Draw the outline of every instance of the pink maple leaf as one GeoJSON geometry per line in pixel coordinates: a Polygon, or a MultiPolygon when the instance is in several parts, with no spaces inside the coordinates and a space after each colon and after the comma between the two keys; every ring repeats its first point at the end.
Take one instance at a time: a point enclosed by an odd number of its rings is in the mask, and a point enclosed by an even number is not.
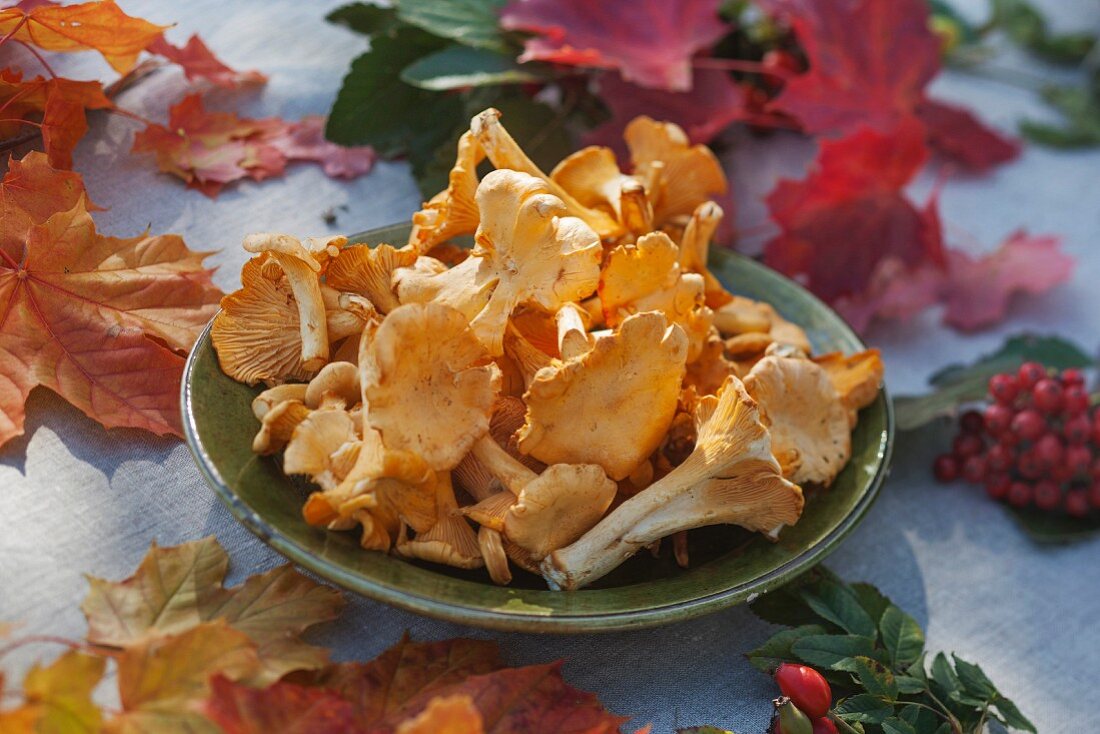
{"type": "Polygon", "coordinates": [[[641,86],[674,91],[687,91],[692,85],[691,57],[723,36],[728,29],[718,15],[720,0],[514,0],[501,12],[501,25],[508,30],[526,31],[536,35],[526,41],[520,61],[539,60],[563,64],[620,70],[625,79],[641,86]]]}
{"type": "Polygon", "coordinates": [[[291,125],[285,134],[272,142],[289,160],[313,161],[321,164],[324,173],[330,177],[353,178],[367,173],[372,169],[377,157],[375,151],[370,146],[352,147],[344,147],[326,140],[323,134],[325,123],[325,117],[313,114],[291,125]]]}
{"type": "Polygon", "coordinates": [[[925,99],[917,107],[916,114],[926,126],[929,144],[940,153],[974,171],[981,172],[1016,158],[1020,152],[1020,142],[1003,135],[987,126],[967,109],[932,99],[925,99]]]}
{"type": "Polygon", "coordinates": [[[760,0],[764,9],[786,20],[791,25],[809,61],[809,70],[788,80],[768,108],[793,116],[809,134],[841,133],[863,125],[882,131],[891,129],[899,119],[912,114],[927,84],[940,69],[940,40],[927,28],[928,6],[925,0],[760,0]]]}
{"type": "Polygon", "coordinates": [[[978,257],[953,249],[948,251],[949,274],[945,289],[945,323],[962,330],[976,330],[993,324],[1004,318],[1013,295],[1018,293],[1041,294],[1070,279],[1076,261],[1060,250],[1060,238],[1053,236],[1034,236],[1020,230],[1011,234],[994,252],[978,257]]]}

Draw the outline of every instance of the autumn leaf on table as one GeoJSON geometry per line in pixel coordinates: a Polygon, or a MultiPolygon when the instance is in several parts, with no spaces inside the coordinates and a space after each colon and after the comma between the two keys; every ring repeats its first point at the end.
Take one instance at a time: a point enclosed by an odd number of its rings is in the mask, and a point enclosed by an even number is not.
{"type": "Polygon", "coordinates": [[[328,659],[327,651],[303,643],[298,635],[310,626],[335,618],[344,606],[340,594],[330,587],[319,585],[287,565],[250,577],[240,586],[227,589],[221,586],[228,568],[228,557],[213,537],[178,546],[162,548],[154,544],[134,575],[118,583],[90,577],[90,591],[82,606],[89,623],[88,642],[98,645],[124,648],[156,636],[177,634],[214,620],[222,620],[255,643],[260,666],[255,680],[269,682],[292,670],[321,667],[328,659]]]}
{"type": "Polygon", "coordinates": [[[275,732],[286,734],[311,734],[317,732],[328,734],[352,734],[363,731],[357,724],[354,705],[330,690],[318,687],[307,687],[285,682],[277,682],[263,689],[237,684],[221,674],[211,680],[211,694],[202,707],[204,714],[219,726],[224,734],[268,734],[275,732]]]}
{"type": "Polygon", "coordinates": [[[769,265],[797,279],[830,303],[846,296],[862,294],[871,283],[880,262],[892,260],[909,269],[928,263],[941,268],[946,265],[938,217],[933,206],[920,210],[905,197],[903,189],[927,159],[923,125],[909,117],[889,134],[863,128],[843,139],[822,141],[819,154],[809,175],[802,181],[781,180],[766,200],[773,219],[781,228],[781,233],[765,244],[764,257],[769,265]]]}
{"type": "Polygon", "coordinates": [[[915,109],[927,84],[939,71],[941,42],[928,28],[928,6],[925,0],[838,0],[829,3],[816,0],[761,0],[763,9],[789,22],[810,64],[806,72],[788,79],[769,107],[794,117],[809,134],[847,132],[864,125],[885,133],[915,109]]]}
{"type": "Polygon", "coordinates": [[[364,174],[373,166],[375,155],[370,147],[345,148],[321,139],[322,120],[310,116],[298,123],[289,123],[278,118],[248,119],[229,113],[206,111],[199,94],[191,94],[170,108],[168,126],[152,124],[135,135],[133,152],[156,153],[159,169],[177,176],[206,195],[214,198],[226,184],[247,177],[257,181],[282,174],[288,161],[297,160],[319,162],[328,176],[349,178],[364,174]]]}
{"type": "Polygon", "coordinates": [[[89,109],[104,109],[113,107],[113,103],[105,96],[101,83],[93,81],[76,81],[60,78],[45,79],[41,77],[24,80],[20,72],[4,68],[0,73],[0,107],[3,111],[0,121],[0,139],[12,139],[27,134],[40,133],[51,167],[69,169],[72,165],[72,151],[87,130],[85,111],[89,109]]]}
{"type": "Polygon", "coordinates": [[[152,53],[163,57],[180,66],[189,81],[205,80],[224,88],[233,89],[246,84],[264,84],[268,78],[257,70],[239,71],[233,69],[217,58],[197,34],[191,36],[185,46],[172,45],[162,34],[145,49],[152,53]]]}
{"type": "Polygon", "coordinates": [[[682,92],[690,89],[692,82],[691,56],[720,39],[728,29],[718,15],[720,0],[670,0],[640,3],[633,0],[605,0],[596,4],[586,0],[514,0],[501,13],[502,28],[537,34],[527,40],[521,62],[535,60],[578,66],[618,69],[625,80],[641,86],[682,92]]]}
{"type": "Polygon", "coordinates": [[[204,255],[190,251],[178,235],[143,235],[132,238],[107,237],[97,233],[79,177],[50,169],[44,155],[32,152],[22,161],[13,161],[0,187],[0,371],[0,444],[23,432],[26,398],[35,386],[46,386],[107,427],[138,427],[160,434],[179,433],[178,387],[186,351],[215,312],[221,295],[202,264],[204,255]]]}
{"type": "Polygon", "coordinates": [[[98,51],[117,72],[126,73],[132,69],[139,54],[159,38],[166,28],[126,14],[111,0],[100,0],[65,6],[35,3],[28,10],[20,5],[0,10],[0,35],[53,52],[78,52],[92,50],[98,51]]]}
{"type": "Polygon", "coordinates": [[[24,701],[22,705],[9,711],[0,711],[0,731],[10,734],[41,732],[98,732],[101,724],[101,713],[92,700],[92,692],[102,677],[105,667],[105,659],[70,650],[46,667],[34,665],[23,680],[24,701]]]}
{"type": "Polygon", "coordinates": [[[1019,142],[1003,135],[982,123],[974,114],[964,108],[935,100],[925,99],[916,107],[916,114],[926,127],[929,144],[939,153],[975,172],[982,172],[1018,157],[1020,150],[1019,142]]]}

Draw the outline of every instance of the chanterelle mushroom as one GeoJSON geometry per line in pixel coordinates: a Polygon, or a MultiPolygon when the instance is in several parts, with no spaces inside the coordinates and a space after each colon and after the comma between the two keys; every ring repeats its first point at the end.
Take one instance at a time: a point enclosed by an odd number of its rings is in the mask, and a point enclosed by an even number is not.
{"type": "Polygon", "coordinates": [[[296,427],[284,454],[283,468],[286,473],[308,475],[324,490],[333,490],[346,478],[356,462],[361,446],[355,423],[348,413],[341,409],[314,410],[296,427]]]}
{"type": "Polygon", "coordinates": [[[437,472],[433,478],[432,483],[436,491],[436,521],[431,528],[412,539],[399,538],[396,548],[399,555],[468,569],[481,567],[483,563],[481,552],[476,534],[460,513],[454,496],[450,472],[437,472]]]}
{"type": "Polygon", "coordinates": [[[527,407],[526,423],[517,435],[520,450],[548,464],[599,464],[613,480],[621,480],[630,474],[658,447],[674,415],[684,373],[688,344],[682,329],[657,312],[647,312],[628,317],[613,334],[597,339],[593,348],[571,359],[554,361],[536,373],[524,397],[527,407]]]}
{"type": "Polygon", "coordinates": [[[360,365],[367,425],[380,432],[382,442],[389,450],[408,451],[421,457],[433,471],[446,471],[456,466],[477,439],[487,432],[495,396],[499,392],[500,372],[472,331],[462,314],[446,306],[430,303],[404,305],[388,314],[365,347],[360,365]]]}
{"type": "Polygon", "coordinates": [[[825,370],[808,359],[783,357],[772,355],[759,360],[745,379],[745,389],[760,406],[772,438],[772,446],[778,458],[793,452],[800,458],[788,479],[800,484],[810,482],[828,485],[847,462],[851,452],[851,442],[847,411],[825,370]]]}
{"type": "Polygon", "coordinates": [[[458,235],[471,234],[476,230],[480,219],[474,196],[478,185],[477,168],[486,155],[472,132],[467,131],[459,138],[456,161],[449,174],[447,189],[433,196],[412,218],[413,226],[408,242],[418,254],[426,254],[431,248],[458,235]]]}
{"type": "Polygon", "coordinates": [[[825,369],[848,411],[850,427],[855,427],[858,411],[873,402],[877,397],[884,375],[884,366],[879,352],[876,348],[846,356],[838,352],[821,355],[813,358],[814,362],[825,369]]]}
{"type": "Polygon", "coordinates": [[[521,304],[530,303],[554,312],[565,302],[578,301],[594,292],[598,283],[602,248],[598,236],[580,219],[564,215],[565,207],[538,178],[508,170],[498,170],[487,174],[478,188],[477,197],[482,219],[475,237],[476,245],[472,260],[478,264],[478,282],[496,282],[487,304],[471,321],[471,327],[494,357],[503,353],[502,340],[511,312],[521,304]]]}
{"type": "MultiPolygon", "coordinates": [[[[524,173],[542,180],[547,185],[547,191],[561,200],[567,213],[581,219],[602,238],[611,239],[623,234],[623,227],[606,212],[584,206],[534,164],[500,122],[501,112],[490,107],[472,118],[470,130],[482,146],[493,165],[498,169],[524,173]]],[[[479,206],[483,221],[485,216],[484,207],[479,206]]]]}
{"type": "Polygon", "coordinates": [[[723,211],[716,203],[708,201],[699,205],[692,214],[679,243],[680,253],[680,264],[683,270],[700,274],[704,277],[706,301],[708,307],[716,309],[732,300],[732,296],[709,270],[707,264],[710,243],[723,215],[723,211]]]}
{"type": "Polygon", "coordinates": [[[804,504],[800,487],[783,478],[772,451],[769,433],[760,420],[759,410],[738,379],[731,376],[717,397],[700,398],[694,412],[698,436],[695,448],[682,464],[617,507],[577,541],[548,555],[540,567],[551,588],[578,589],[604,576],[643,547],[682,530],[714,524],[734,524],[775,536],[782,527],[798,521],[804,504]]]}
{"type": "Polygon", "coordinates": [[[636,178],[622,173],[611,150],[605,147],[591,146],[574,153],[562,160],[551,172],[551,179],[571,194],[585,207],[608,209],[628,232],[637,236],[653,230],[653,213],[643,186],[636,178]]]}
{"type": "Polygon", "coordinates": [[[395,289],[394,274],[397,269],[411,267],[417,260],[416,252],[410,249],[396,249],[386,244],[380,244],[374,247],[359,246],[346,248],[326,269],[326,284],[340,291],[356,293],[367,298],[381,315],[388,313],[399,305],[395,289]]]}

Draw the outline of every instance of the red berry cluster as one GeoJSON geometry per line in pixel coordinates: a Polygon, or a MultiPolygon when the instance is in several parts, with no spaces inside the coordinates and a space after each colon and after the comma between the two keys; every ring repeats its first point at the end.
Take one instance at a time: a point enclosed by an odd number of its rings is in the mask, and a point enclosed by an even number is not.
{"type": "Polygon", "coordinates": [[[1100,410],[1090,411],[1090,401],[1083,374],[1079,370],[1049,371],[1037,362],[1025,362],[1017,372],[996,374],[989,381],[990,404],[981,412],[969,410],[959,418],[960,431],[954,439],[951,453],[937,456],[932,467],[937,481],[948,482],[961,478],[970,483],[984,485],[987,495],[1020,508],[1030,507],[1082,517],[1100,508],[1100,410]]]}

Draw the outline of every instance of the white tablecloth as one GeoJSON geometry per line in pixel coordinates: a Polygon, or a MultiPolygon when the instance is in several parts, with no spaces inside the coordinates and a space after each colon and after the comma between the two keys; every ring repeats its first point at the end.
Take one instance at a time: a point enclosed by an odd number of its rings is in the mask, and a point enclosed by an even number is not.
{"type": "MultiPolygon", "coordinates": [[[[1095,731],[1096,664],[1100,657],[1100,540],[1061,547],[1038,547],[976,490],[935,486],[928,471],[932,450],[901,439],[892,476],[863,524],[828,561],[844,578],[874,582],[926,625],[929,645],[977,661],[1044,733],[1095,731]]],[[[105,430],[46,390],[38,390],[29,399],[26,435],[0,449],[0,620],[24,622],[24,631],[81,637],[86,626],[78,606],[87,589],[83,573],[120,579],[134,568],[153,540],[169,545],[214,533],[233,558],[232,582],[283,560],[234,521],[203,482],[183,444],[128,430],[105,430]]],[[[342,659],[369,658],[396,641],[407,628],[417,640],[467,635],[498,639],[510,664],[525,664],[565,657],[569,682],[596,692],[611,709],[666,732],[675,726],[714,723],[743,733],[763,731],[775,688],[741,657],[774,631],[741,607],[663,629],[595,637],[563,637],[489,633],[417,617],[355,597],[341,620],[310,636],[342,659]]],[[[420,199],[404,163],[380,163],[370,176],[351,182],[327,179],[316,165],[294,165],[284,178],[230,187],[215,202],[156,172],[153,160],[128,153],[135,123],[98,114],[74,158],[94,201],[108,209],[95,215],[101,230],[112,235],[179,231],[194,249],[215,251],[218,285],[232,290],[244,256],[238,245],[247,232],[272,229],[305,235],[356,231],[407,218],[420,199]],[[325,225],[323,212],[340,206],[337,223],[325,225]]],[[[951,178],[942,193],[943,216],[955,240],[994,244],[1016,226],[1065,235],[1066,249],[1081,260],[1075,280],[1052,296],[1019,304],[1003,326],[974,336],[942,329],[935,315],[872,332],[870,340],[885,351],[888,382],[895,394],[920,391],[933,369],[992,350],[1010,333],[1026,329],[1062,333],[1093,349],[1100,341],[1100,252],[1100,152],[1063,153],[1030,147],[1019,161],[982,178],[951,178]]],[[[212,92],[210,107],[291,118],[327,111],[349,61],[364,48],[361,39],[321,20],[335,2],[193,0],[189,2],[122,2],[127,11],[163,23],[179,23],[169,36],[178,43],[198,31],[216,52],[237,68],[259,68],[272,78],[266,87],[238,93],[212,92]]],[[[766,220],[759,199],[782,173],[797,173],[809,146],[787,136],[740,147],[728,157],[740,202],[739,225],[746,228],[766,220]]],[[[1019,116],[1048,114],[1034,96],[995,81],[946,73],[934,86],[944,97],[967,103],[1007,130],[1019,116]]],[[[121,104],[153,119],[165,120],[167,107],[184,93],[181,73],[163,71],[122,97],[121,104]]],[[[1047,0],[1059,26],[1100,26],[1100,9],[1095,2],[1047,0]]],[[[88,55],[58,60],[59,71],[88,78],[109,74],[100,61],[88,55]]],[[[2,661],[6,671],[18,675],[41,648],[2,661]]],[[[914,186],[919,198],[931,188],[931,176],[914,186]]]]}

